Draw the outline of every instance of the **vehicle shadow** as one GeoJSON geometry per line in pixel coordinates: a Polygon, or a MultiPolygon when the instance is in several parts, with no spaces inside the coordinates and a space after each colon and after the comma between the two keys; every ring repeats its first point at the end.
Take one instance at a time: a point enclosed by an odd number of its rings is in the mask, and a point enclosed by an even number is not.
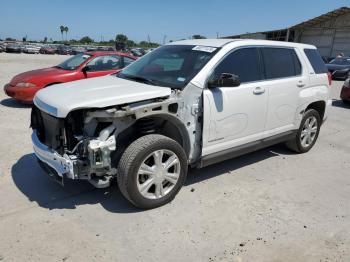
{"type": "Polygon", "coordinates": [[[27,154],[20,158],[12,167],[11,171],[13,180],[18,189],[31,201],[37,202],[39,206],[49,209],[74,209],[78,206],[83,205],[92,205],[99,204],[109,211],[115,213],[132,213],[141,211],[133,206],[123,198],[115,183],[111,187],[104,189],[97,189],[87,182],[83,181],[77,181],[69,180],[65,181],[65,186],[63,187],[54,181],[47,175],[42,170],[39,165],[34,154],[27,154]]]}
{"type": "Polygon", "coordinates": [[[339,100],[333,99],[332,104],[332,106],[341,108],[350,109],[350,104],[347,104],[342,101],[343,100],[339,100]]]}
{"type": "MultiPolygon", "coordinates": [[[[78,181],[66,180],[64,188],[55,182],[42,171],[38,163],[34,154],[27,154],[20,158],[12,167],[11,171],[13,180],[18,189],[31,201],[37,202],[40,207],[51,209],[74,209],[78,206],[83,205],[94,205],[99,204],[108,211],[114,213],[133,213],[143,211],[131,205],[121,194],[115,182],[111,187],[104,189],[96,189],[86,181],[78,181]]],[[[190,170],[185,186],[190,186],[199,182],[230,172],[234,171],[248,165],[262,161],[275,156],[282,155],[293,154],[282,146],[278,145],[273,147],[265,149],[243,156],[201,169],[194,169],[190,170]]]]}
{"type": "Polygon", "coordinates": [[[6,107],[15,108],[31,108],[31,104],[28,104],[22,103],[14,99],[10,98],[6,98],[6,99],[1,100],[0,104],[6,107]]]}
{"type": "Polygon", "coordinates": [[[248,154],[222,162],[200,169],[192,169],[188,176],[185,186],[189,186],[230,172],[231,173],[243,167],[274,157],[281,155],[290,155],[295,154],[289,150],[282,144],[279,144],[274,146],[267,148],[248,154]]]}

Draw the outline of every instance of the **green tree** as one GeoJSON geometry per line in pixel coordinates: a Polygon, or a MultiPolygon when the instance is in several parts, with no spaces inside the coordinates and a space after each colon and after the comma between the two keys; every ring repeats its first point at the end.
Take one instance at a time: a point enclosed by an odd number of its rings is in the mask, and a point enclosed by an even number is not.
{"type": "Polygon", "coordinates": [[[115,41],[119,43],[126,43],[128,41],[128,37],[126,35],[122,34],[117,34],[116,37],[115,41]]]}
{"type": "Polygon", "coordinates": [[[62,36],[62,42],[63,40],[63,34],[65,30],[65,28],[62,24],[60,27],[60,31],[62,36]]]}
{"type": "Polygon", "coordinates": [[[86,44],[90,44],[94,42],[94,40],[87,36],[84,37],[79,40],[79,42],[86,44]]]}
{"type": "Polygon", "coordinates": [[[136,43],[132,40],[127,40],[126,42],[126,46],[130,48],[133,47],[137,46],[136,45],[136,43]]]}
{"type": "Polygon", "coordinates": [[[192,39],[206,39],[206,37],[198,34],[196,34],[192,36],[192,39]]]}
{"type": "Polygon", "coordinates": [[[64,30],[66,34],[66,42],[67,40],[67,34],[69,30],[68,26],[66,26],[65,25],[64,30]]]}

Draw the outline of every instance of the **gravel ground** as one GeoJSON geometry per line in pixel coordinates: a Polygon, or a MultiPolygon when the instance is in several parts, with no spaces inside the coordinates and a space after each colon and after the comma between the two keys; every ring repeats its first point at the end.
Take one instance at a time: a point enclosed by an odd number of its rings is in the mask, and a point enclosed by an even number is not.
{"type": "MultiPolygon", "coordinates": [[[[32,152],[29,125],[30,107],[18,103],[6,97],[4,93],[0,93],[0,201],[0,261],[276,261],[350,261],[350,181],[349,177],[350,161],[350,110],[338,100],[341,82],[334,82],[332,89],[333,104],[330,117],[323,127],[318,142],[312,151],[303,155],[292,154],[281,145],[276,146],[200,170],[191,171],[185,186],[171,204],[151,211],[139,211],[123,199],[116,186],[103,190],[95,189],[85,182],[71,182],[64,188],[53,182],[41,172],[32,152]]],[[[54,65],[68,57],[65,56],[0,54],[0,87],[16,74],[27,70],[54,65]]]]}

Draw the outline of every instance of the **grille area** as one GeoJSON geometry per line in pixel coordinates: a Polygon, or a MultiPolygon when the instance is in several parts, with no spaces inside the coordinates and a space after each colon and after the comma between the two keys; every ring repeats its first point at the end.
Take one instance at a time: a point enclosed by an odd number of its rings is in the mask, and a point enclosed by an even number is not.
{"type": "Polygon", "coordinates": [[[42,111],[35,106],[33,106],[31,116],[31,128],[36,130],[39,140],[45,145],[63,155],[64,149],[64,141],[63,143],[64,135],[64,119],[57,118],[50,115],[42,111]]]}

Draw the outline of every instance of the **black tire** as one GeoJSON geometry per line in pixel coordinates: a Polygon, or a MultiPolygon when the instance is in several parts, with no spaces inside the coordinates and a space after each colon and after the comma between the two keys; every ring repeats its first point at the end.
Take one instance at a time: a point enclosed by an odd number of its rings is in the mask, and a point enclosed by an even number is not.
{"type": "Polygon", "coordinates": [[[321,123],[321,119],[319,114],[316,110],[312,109],[309,109],[304,115],[302,120],[298,131],[295,137],[291,140],[286,142],[286,146],[291,150],[298,153],[305,153],[311,150],[314,145],[316,142],[320,131],[321,123]],[[305,122],[311,117],[315,117],[317,120],[317,131],[315,137],[312,142],[312,143],[307,146],[303,146],[301,140],[301,135],[305,122]]]}
{"type": "Polygon", "coordinates": [[[128,200],[135,206],[144,209],[152,209],[166,204],[172,201],[183,185],[187,176],[188,163],[186,155],[182,147],[175,141],[162,135],[153,134],[144,136],[136,140],[130,145],[128,147],[123,154],[119,162],[117,172],[117,180],[119,188],[124,197],[128,200]],[[149,199],[143,196],[139,191],[137,185],[138,170],[146,157],[158,150],[170,150],[175,153],[179,160],[180,166],[180,174],[176,183],[170,192],[164,196],[158,199],[149,199]]]}

